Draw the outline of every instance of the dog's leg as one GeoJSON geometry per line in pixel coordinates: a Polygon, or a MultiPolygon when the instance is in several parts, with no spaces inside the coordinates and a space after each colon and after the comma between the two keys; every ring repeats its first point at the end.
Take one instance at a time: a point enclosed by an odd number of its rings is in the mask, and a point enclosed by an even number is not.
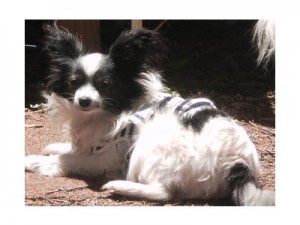
{"type": "Polygon", "coordinates": [[[67,153],[71,151],[71,144],[69,143],[55,143],[47,146],[43,149],[43,153],[49,156],[37,155],[30,155],[25,157],[25,170],[28,171],[38,173],[49,176],[61,176],[65,175],[61,168],[60,167],[60,163],[59,163],[61,156],[59,155],[67,153]]]}
{"type": "Polygon", "coordinates": [[[53,143],[48,145],[43,149],[43,153],[47,155],[64,154],[70,152],[72,149],[71,143],[53,143]]]}
{"type": "Polygon", "coordinates": [[[59,169],[59,159],[58,161],[59,155],[46,156],[36,155],[30,155],[25,157],[25,170],[28,171],[38,173],[49,176],[62,176],[63,174],[62,170],[59,169]]]}
{"type": "Polygon", "coordinates": [[[26,171],[38,173],[43,175],[52,176],[61,176],[78,175],[90,177],[96,177],[104,175],[104,172],[108,176],[114,178],[119,175],[121,167],[119,164],[120,159],[116,153],[115,161],[110,159],[111,155],[99,154],[80,154],[69,152],[70,153],[63,154],[46,156],[36,155],[30,155],[25,157],[25,167],[26,171]]]}
{"type": "Polygon", "coordinates": [[[102,190],[108,190],[112,193],[119,194],[125,196],[144,199],[160,201],[167,201],[171,199],[171,195],[167,192],[165,188],[159,185],[149,185],[127,181],[119,180],[115,180],[117,181],[111,181],[105,184],[102,188],[102,190]]]}

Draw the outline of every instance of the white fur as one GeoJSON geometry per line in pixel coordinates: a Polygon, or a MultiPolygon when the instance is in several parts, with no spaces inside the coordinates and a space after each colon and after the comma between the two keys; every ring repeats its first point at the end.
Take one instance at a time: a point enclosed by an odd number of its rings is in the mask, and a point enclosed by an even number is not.
{"type": "Polygon", "coordinates": [[[72,145],[69,143],[52,143],[54,144],[50,144],[43,149],[43,153],[49,155],[63,154],[71,152],[72,148],[72,145]]]}
{"type": "Polygon", "coordinates": [[[141,75],[142,78],[137,79],[137,82],[139,82],[147,92],[146,93],[146,100],[149,101],[156,101],[158,96],[160,96],[157,94],[163,92],[164,88],[164,87],[161,81],[161,76],[157,73],[151,73],[147,72],[149,73],[142,73],[141,75]]]}
{"type": "MultiPolygon", "coordinates": [[[[262,190],[257,188],[254,184],[250,183],[246,184],[241,197],[241,205],[252,206],[271,206],[275,205],[275,192],[270,191],[266,190],[262,190]]],[[[236,195],[236,191],[234,191],[234,195],[236,195]]]]}
{"type": "Polygon", "coordinates": [[[87,107],[86,106],[85,110],[91,110],[95,108],[100,108],[98,107],[102,104],[102,100],[99,94],[99,93],[91,84],[87,83],[79,88],[80,89],[76,90],[74,98],[74,103],[77,107],[81,108],[79,101],[83,98],[87,98],[91,100],[91,104],[87,107]]]}
{"type": "MultiPolygon", "coordinates": [[[[114,149],[95,154],[92,148],[104,139],[112,139],[123,127],[127,122],[132,112],[124,112],[118,117],[113,116],[109,113],[99,108],[89,111],[81,111],[77,104],[72,103],[54,93],[50,95],[44,94],[44,97],[47,99],[49,111],[49,117],[53,128],[59,131],[63,131],[67,137],[69,135],[72,142],[71,147],[62,143],[49,144],[44,150],[45,154],[60,154],[57,156],[26,156],[25,167],[27,171],[37,172],[45,175],[54,176],[66,176],[71,174],[75,174],[93,177],[105,174],[112,178],[119,178],[122,174],[122,168],[124,159],[127,153],[130,149],[129,143],[122,141],[124,151],[114,149]]],[[[160,75],[151,73],[145,74],[145,79],[140,80],[145,85],[151,85],[147,87],[148,92],[147,94],[149,102],[155,102],[159,97],[158,92],[162,90],[163,86],[158,77],[160,75]],[[152,89],[151,83],[155,83],[152,89]]],[[[74,99],[87,95],[96,101],[99,96],[91,86],[85,86],[77,90],[78,96],[76,94],[74,99]]],[[[98,54],[92,57],[85,58],[81,60],[97,60],[98,54]]],[[[137,103],[137,108],[143,103],[137,103]]]]}
{"type": "MultiPolygon", "coordinates": [[[[48,156],[26,156],[25,166],[26,170],[52,176],[65,176],[73,174],[95,177],[94,176],[104,175],[104,173],[110,177],[119,177],[120,170],[121,170],[125,152],[114,151],[116,150],[104,152],[101,154],[92,154],[91,147],[98,143],[103,138],[110,138],[114,133],[115,127],[120,128],[118,124],[109,114],[101,110],[86,112],[80,110],[68,101],[54,94],[50,96],[45,95],[48,99],[50,119],[54,128],[61,130],[70,135],[72,140],[72,148],[70,151],[70,145],[61,143],[51,144],[45,148],[45,153],[52,154],[58,153],[60,155],[48,156]]],[[[127,117],[123,116],[123,120],[127,117]]]]}
{"type": "Polygon", "coordinates": [[[126,196],[139,198],[143,197],[146,199],[151,200],[155,200],[166,201],[172,198],[171,197],[165,189],[165,188],[159,185],[145,185],[145,184],[128,181],[118,180],[114,180],[116,181],[111,181],[106,184],[101,188],[110,190],[111,193],[120,194],[126,196]]]}
{"type": "Polygon", "coordinates": [[[87,54],[79,58],[78,60],[82,67],[84,71],[87,76],[93,76],[95,73],[100,67],[103,61],[104,57],[105,56],[99,53],[93,53],[91,54],[87,54]]]}
{"type": "MultiPolygon", "coordinates": [[[[93,154],[90,148],[102,137],[108,138],[112,137],[122,128],[122,124],[128,120],[128,115],[124,113],[116,120],[106,113],[102,111],[83,112],[79,110],[70,103],[52,93],[51,97],[47,95],[51,108],[49,114],[55,123],[68,124],[70,133],[72,137],[72,147],[70,151],[70,144],[52,144],[46,147],[46,152],[52,154],[58,153],[58,155],[42,156],[27,156],[25,162],[26,170],[50,176],[66,176],[72,174],[95,177],[105,175],[113,180],[101,187],[111,192],[133,197],[152,200],[166,201],[171,199],[214,198],[224,197],[230,194],[227,178],[232,167],[238,162],[247,165],[255,176],[259,175],[260,169],[259,158],[254,145],[250,140],[244,129],[236,124],[232,119],[223,117],[213,117],[206,122],[200,133],[196,133],[191,129],[184,127],[178,120],[178,116],[171,110],[163,112],[157,112],[154,117],[146,123],[140,123],[139,134],[133,147],[124,142],[123,146],[126,150],[121,152],[117,150],[101,151],[97,154],[93,154]],[[122,167],[127,152],[134,147],[131,157],[127,175],[123,174],[122,167]]],[[[246,184],[240,203],[244,205],[264,205],[269,204],[274,205],[274,193],[261,190],[250,184],[246,184]]]]}
{"type": "Polygon", "coordinates": [[[142,127],[132,155],[127,178],[128,181],[112,181],[102,187],[123,195],[128,195],[144,199],[159,200],[197,198],[212,198],[223,197],[229,194],[229,190],[226,179],[230,169],[236,162],[242,162],[250,166],[255,174],[259,173],[259,167],[258,155],[255,148],[243,128],[239,127],[234,121],[221,117],[214,118],[207,122],[200,134],[197,134],[181,125],[173,113],[162,113],[155,116],[153,120],[147,123],[142,127]],[[147,190],[142,186],[136,185],[137,182],[147,186],[147,190]]]}
{"type": "Polygon", "coordinates": [[[272,57],[275,53],[275,22],[274,20],[270,20],[260,19],[256,24],[254,28],[253,37],[253,41],[258,51],[258,54],[257,63],[260,64],[264,63],[266,65],[268,64],[272,57]]]}

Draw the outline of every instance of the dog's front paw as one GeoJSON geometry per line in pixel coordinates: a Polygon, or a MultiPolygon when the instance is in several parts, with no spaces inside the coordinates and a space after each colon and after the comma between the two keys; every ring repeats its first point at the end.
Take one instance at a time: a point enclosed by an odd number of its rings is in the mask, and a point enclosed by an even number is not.
{"type": "Polygon", "coordinates": [[[116,193],[120,188],[120,187],[124,186],[122,185],[123,183],[123,181],[114,180],[116,181],[111,181],[103,185],[101,189],[103,191],[108,191],[110,193],[116,193]]]}
{"type": "Polygon", "coordinates": [[[59,176],[61,175],[61,171],[59,170],[58,163],[58,156],[54,155],[55,156],[48,156],[34,155],[30,155],[25,157],[25,170],[28,171],[38,173],[49,176],[59,176]]]}
{"type": "Polygon", "coordinates": [[[43,153],[47,155],[49,155],[64,154],[70,152],[72,149],[71,143],[53,143],[48,145],[43,149],[43,153]]]}
{"type": "Polygon", "coordinates": [[[108,193],[113,194],[117,194],[121,195],[130,196],[135,192],[136,186],[140,185],[136,183],[124,180],[113,180],[115,181],[111,181],[102,186],[101,190],[104,191],[108,191],[108,193]]]}

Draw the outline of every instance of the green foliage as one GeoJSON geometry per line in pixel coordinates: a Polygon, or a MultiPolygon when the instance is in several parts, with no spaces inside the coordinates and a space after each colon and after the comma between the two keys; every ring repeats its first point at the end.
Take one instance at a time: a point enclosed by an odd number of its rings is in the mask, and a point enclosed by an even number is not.
{"type": "Polygon", "coordinates": [[[41,111],[47,111],[47,104],[42,103],[40,104],[33,104],[35,105],[31,104],[30,103],[30,108],[34,110],[41,111]]]}
{"type": "Polygon", "coordinates": [[[167,93],[169,93],[175,96],[179,96],[180,97],[181,96],[179,92],[178,91],[173,89],[172,87],[172,89],[169,87],[165,87],[165,90],[163,90],[167,93]]]}

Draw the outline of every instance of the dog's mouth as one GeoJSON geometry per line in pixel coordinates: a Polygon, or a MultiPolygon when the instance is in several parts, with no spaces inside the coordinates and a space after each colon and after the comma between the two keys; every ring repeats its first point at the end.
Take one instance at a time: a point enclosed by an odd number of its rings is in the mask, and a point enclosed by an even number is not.
{"type": "Polygon", "coordinates": [[[101,109],[100,103],[97,101],[92,101],[91,99],[87,98],[82,98],[77,102],[75,102],[75,104],[77,107],[78,108],[82,111],[87,112],[96,111],[100,109],[101,109]]]}
{"type": "Polygon", "coordinates": [[[99,110],[103,109],[99,106],[92,106],[86,107],[78,106],[79,109],[84,112],[91,112],[99,110]]]}
{"type": "Polygon", "coordinates": [[[80,107],[80,110],[86,112],[93,111],[94,109],[95,108],[92,109],[88,108],[84,108],[80,107]]]}

